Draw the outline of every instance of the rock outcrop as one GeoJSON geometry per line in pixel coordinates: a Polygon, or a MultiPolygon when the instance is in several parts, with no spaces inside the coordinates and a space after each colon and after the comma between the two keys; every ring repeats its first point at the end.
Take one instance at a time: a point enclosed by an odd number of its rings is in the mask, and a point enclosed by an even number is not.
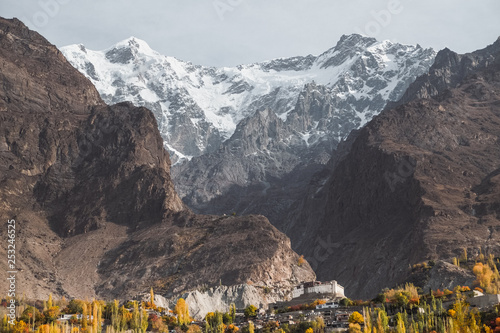
{"type": "MultiPolygon", "coordinates": [[[[308,265],[298,265],[299,256],[291,250],[289,238],[274,228],[264,216],[228,217],[195,215],[184,205],[175,191],[170,175],[170,161],[152,111],[126,103],[109,106],[104,103],[91,83],[68,63],[61,53],[41,36],[25,27],[20,21],[0,19],[0,168],[0,220],[15,219],[17,227],[16,249],[18,277],[17,292],[28,297],[45,297],[50,293],[75,297],[128,298],[154,287],[156,293],[171,297],[200,286],[231,285],[248,283],[286,288],[299,281],[313,279],[315,275],[308,265]]],[[[2,262],[0,278],[5,279],[8,270],[2,262]]],[[[0,253],[6,254],[6,247],[2,246],[0,253]]],[[[6,230],[1,230],[0,234],[6,237],[6,230]]]]}

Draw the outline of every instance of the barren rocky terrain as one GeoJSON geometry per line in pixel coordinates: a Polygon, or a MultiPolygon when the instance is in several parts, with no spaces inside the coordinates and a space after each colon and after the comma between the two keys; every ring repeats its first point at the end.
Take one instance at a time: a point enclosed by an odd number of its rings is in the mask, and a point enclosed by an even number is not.
{"type": "MultiPolygon", "coordinates": [[[[170,161],[151,110],[126,103],[109,106],[104,103],[91,83],[67,62],[61,53],[41,36],[25,27],[20,21],[0,19],[0,169],[0,220],[15,219],[17,224],[16,253],[16,267],[19,271],[17,293],[44,299],[51,292],[56,296],[116,298],[127,299],[154,286],[156,292],[168,296],[201,286],[248,284],[288,287],[298,281],[314,279],[315,275],[308,264],[298,265],[298,255],[291,250],[290,239],[274,228],[264,216],[228,217],[195,215],[179,200],[170,177],[170,161]]],[[[2,260],[0,278],[6,279],[6,262],[2,260]]],[[[7,246],[1,246],[0,255],[5,258],[7,246]]],[[[7,229],[2,228],[0,234],[5,240],[7,229]]]]}

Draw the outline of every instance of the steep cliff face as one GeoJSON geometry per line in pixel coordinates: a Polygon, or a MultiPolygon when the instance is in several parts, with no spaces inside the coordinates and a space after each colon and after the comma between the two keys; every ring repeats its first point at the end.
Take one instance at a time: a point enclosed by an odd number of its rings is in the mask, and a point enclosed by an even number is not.
{"type": "MultiPolygon", "coordinates": [[[[311,187],[308,197],[297,204],[289,216],[290,223],[288,232],[296,249],[306,255],[320,278],[334,277],[356,297],[371,297],[376,291],[404,280],[408,275],[408,265],[424,260],[457,256],[464,247],[474,254],[481,249],[498,253],[500,245],[497,184],[500,129],[500,57],[497,43],[477,53],[487,59],[454,83],[456,89],[442,90],[431,99],[417,99],[421,95],[412,96],[413,101],[382,113],[356,134],[344,158],[332,161],[333,171],[317,186],[311,187]]],[[[450,63],[449,67],[440,69],[450,77],[457,77],[457,67],[450,63]]]]}
{"type": "MultiPolygon", "coordinates": [[[[287,287],[297,281],[315,278],[308,264],[298,267],[298,255],[291,250],[289,239],[272,226],[264,216],[224,217],[195,215],[187,209],[175,192],[170,176],[170,161],[153,115],[149,110],[126,103],[106,106],[92,84],[74,69],[54,46],[16,20],[0,19],[0,76],[2,83],[0,90],[0,216],[1,220],[15,219],[18,228],[16,241],[18,278],[17,291],[29,297],[44,297],[50,293],[80,297],[114,297],[123,299],[144,291],[153,286],[158,293],[171,296],[198,286],[229,285],[246,283],[287,287]]],[[[3,261],[1,278],[5,278],[8,270],[3,261]]],[[[0,252],[6,255],[6,246],[2,246],[0,252]]],[[[0,233],[6,237],[6,229],[0,233]]]]}

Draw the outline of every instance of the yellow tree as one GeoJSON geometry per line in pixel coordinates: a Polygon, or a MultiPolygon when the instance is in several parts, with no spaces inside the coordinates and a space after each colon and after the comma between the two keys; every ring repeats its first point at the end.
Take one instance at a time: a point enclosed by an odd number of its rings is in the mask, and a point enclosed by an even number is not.
{"type": "Polygon", "coordinates": [[[88,321],[87,316],[87,306],[85,303],[82,308],[82,321],[81,319],[82,328],[85,329],[87,328],[88,321]]]}
{"type": "Polygon", "coordinates": [[[101,304],[98,303],[97,321],[97,331],[100,332],[102,331],[101,325],[102,319],[102,311],[101,304]]]}
{"type": "Polygon", "coordinates": [[[190,323],[190,319],[188,306],[184,299],[182,298],[181,298],[177,301],[174,312],[177,314],[178,323],[179,325],[188,324],[190,323]]]}
{"type": "Polygon", "coordinates": [[[21,321],[16,322],[13,327],[12,329],[12,333],[25,333],[30,329],[24,321],[20,320],[21,321]]]}
{"type": "Polygon", "coordinates": [[[350,316],[348,319],[348,322],[351,323],[358,324],[362,324],[364,321],[363,315],[356,311],[354,311],[350,316]]]}
{"type": "Polygon", "coordinates": [[[93,306],[92,315],[92,324],[93,332],[97,332],[98,323],[97,318],[98,317],[97,302],[95,301],[93,301],[92,308],[93,306]]]}
{"type": "Polygon", "coordinates": [[[50,308],[53,306],[53,302],[52,295],[50,292],[47,304],[47,307],[50,308]]]}
{"type": "Polygon", "coordinates": [[[150,298],[151,308],[154,309],[156,308],[156,306],[154,302],[154,294],[153,289],[151,286],[150,293],[150,298]]]}

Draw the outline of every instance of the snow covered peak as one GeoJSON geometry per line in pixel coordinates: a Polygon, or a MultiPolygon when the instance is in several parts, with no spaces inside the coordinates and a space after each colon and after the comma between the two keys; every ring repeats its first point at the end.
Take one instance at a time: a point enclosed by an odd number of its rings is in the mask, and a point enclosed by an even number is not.
{"type": "Polygon", "coordinates": [[[162,57],[159,53],[151,49],[149,45],[144,41],[135,37],[131,37],[116,44],[110,48],[103,51],[107,59],[112,63],[117,63],[126,64],[135,59],[139,57],[162,57]]]}
{"type": "Polygon", "coordinates": [[[419,75],[427,71],[433,61],[435,54],[433,50],[387,42],[378,42],[374,39],[355,34],[342,36],[336,46],[318,56],[311,55],[276,59],[256,64],[219,68],[198,66],[172,57],[162,55],[151,49],[147,43],[135,37],[128,38],[103,51],[88,50],[82,45],[68,46],[60,49],[70,62],[93,82],[104,100],[110,104],[125,101],[148,107],[155,115],[167,149],[171,152],[174,161],[216,150],[232,135],[240,121],[254,114],[256,110],[266,107],[273,111],[284,121],[296,105],[300,94],[304,87],[312,82],[327,87],[335,99],[344,101],[356,115],[354,127],[362,126],[374,115],[381,111],[387,100],[397,100],[412,81],[419,75]]]}

